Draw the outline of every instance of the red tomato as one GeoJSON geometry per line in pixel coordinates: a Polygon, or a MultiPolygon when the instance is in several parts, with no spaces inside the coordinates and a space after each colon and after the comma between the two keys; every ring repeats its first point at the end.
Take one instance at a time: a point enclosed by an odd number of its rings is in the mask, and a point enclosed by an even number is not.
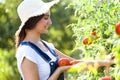
{"type": "Polygon", "coordinates": [[[83,40],[83,44],[87,45],[88,43],[88,45],[91,44],[92,44],[92,40],[88,41],[88,38],[86,38],[83,40]]]}
{"type": "Polygon", "coordinates": [[[92,31],[92,35],[95,36],[96,36],[96,31],[92,31]]]}
{"type": "Polygon", "coordinates": [[[70,60],[67,58],[62,58],[58,60],[58,65],[61,66],[66,66],[70,65],[70,60]]]}
{"type": "Polygon", "coordinates": [[[97,33],[95,29],[93,32],[92,30],[91,37],[93,40],[98,39],[101,37],[97,36],[97,33]]]}
{"type": "Polygon", "coordinates": [[[83,44],[86,44],[84,45],[88,44],[88,38],[86,38],[83,40],[83,44]]]}
{"type": "Polygon", "coordinates": [[[115,28],[117,36],[118,35],[120,35],[120,22],[116,24],[116,28],[115,28]]]}
{"type": "Polygon", "coordinates": [[[113,80],[111,78],[106,76],[107,77],[103,77],[99,80],[113,80]]]}
{"type": "Polygon", "coordinates": [[[80,62],[81,61],[75,60],[73,61],[72,62],[71,60],[70,65],[74,65],[80,62]]]}

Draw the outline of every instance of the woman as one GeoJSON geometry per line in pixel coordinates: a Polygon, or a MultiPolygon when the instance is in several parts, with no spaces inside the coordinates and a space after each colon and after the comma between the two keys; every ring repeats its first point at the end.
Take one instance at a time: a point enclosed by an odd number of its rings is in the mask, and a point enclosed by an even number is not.
{"type": "MultiPolygon", "coordinates": [[[[64,80],[63,73],[64,72],[70,68],[72,66],[68,66],[58,67],[57,64],[58,59],[63,58],[69,58],[71,61],[76,59],[74,59],[72,58],[66,55],[65,55],[55,48],[54,45],[45,41],[40,38],[40,35],[48,33],[48,29],[52,22],[50,18],[50,9],[53,5],[58,3],[59,1],[60,0],[55,0],[51,2],[45,3],[43,1],[39,0],[24,0],[18,7],[18,14],[21,20],[21,25],[16,33],[16,54],[18,69],[20,73],[23,80],[64,80]]],[[[99,61],[99,66],[108,66],[111,65],[107,62],[99,61]]],[[[94,64],[94,62],[86,62],[86,64],[94,64]]],[[[80,61],[83,62],[85,61],[80,61]]]]}

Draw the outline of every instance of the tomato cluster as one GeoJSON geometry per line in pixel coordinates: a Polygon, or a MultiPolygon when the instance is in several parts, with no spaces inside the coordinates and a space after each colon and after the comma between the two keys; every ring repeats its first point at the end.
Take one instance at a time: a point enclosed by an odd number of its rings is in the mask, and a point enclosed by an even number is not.
{"type": "MultiPolygon", "coordinates": [[[[83,43],[84,45],[88,45],[92,44],[93,40],[100,38],[97,36],[97,33],[95,29],[93,32],[92,30],[91,37],[90,38],[86,37],[88,38],[84,38],[83,43]]],[[[120,36],[120,22],[116,24],[115,28],[116,34],[120,36]]]]}
{"type": "Polygon", "coordinates": [[[96,30],[95,30],[91,32],[91,36],[88,38],[89,37],[85,38],[84,37],[83,43],[84,45],[88,45],[92,44],[93,40],[95,40],[99,38],[97,35],[97,34],[96,30]]]}

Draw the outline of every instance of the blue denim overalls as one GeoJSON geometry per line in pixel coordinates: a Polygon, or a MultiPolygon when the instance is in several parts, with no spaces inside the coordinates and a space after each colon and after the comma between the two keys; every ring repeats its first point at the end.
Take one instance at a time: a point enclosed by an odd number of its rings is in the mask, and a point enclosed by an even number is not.
{"type": "MultiPolygon", "coordinates": [[[[55,51],[47,46],[47,44],[45,44],[42,40],[42,42],[46,48],[50,51],[52,55],[56,57],[57,59],[56,61],[51,61],[51,58],[46,54],[39,48],[34,44],[30,42],[21,42],[20,46],[21,45],[25,45],[29,46],[36,51],[37,54],[38,52],[39,56],[41,56],[48,64],[49,62],[50,68],[50,73],[49,77],[52,75],[57,68],[58,67],[58,57],[55,51]]],[[[58,80],[64,80],[64,73],[63,73],[59,76],[58,80]]],[[[21,80],[23,80],[22,77],[21,80]]]]}

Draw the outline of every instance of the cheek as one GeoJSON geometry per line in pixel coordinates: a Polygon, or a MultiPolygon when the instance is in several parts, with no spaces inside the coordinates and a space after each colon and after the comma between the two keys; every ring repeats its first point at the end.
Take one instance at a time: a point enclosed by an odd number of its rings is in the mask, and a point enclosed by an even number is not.
{"type": "Polygon", "coordinates": [[[35,29],[36,29],[36,31],[40,33],[44,33],[45,25],[46,27],[46,22],[43,20],[42,20],[38,22],[35,29]]]}
{"type": "Polygon", "coordinates": [[[36,29],[37,32],[42,32],[44,27],[45,26],[39,25],[37,25],[35,29],[36,29]]]}

